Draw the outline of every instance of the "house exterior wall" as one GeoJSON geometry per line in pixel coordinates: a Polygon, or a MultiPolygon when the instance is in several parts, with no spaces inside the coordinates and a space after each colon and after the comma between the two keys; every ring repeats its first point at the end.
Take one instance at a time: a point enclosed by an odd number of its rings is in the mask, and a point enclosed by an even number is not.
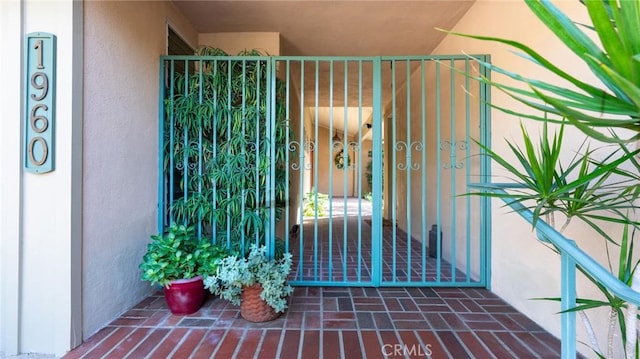
{"type": "Polygon", "coordinates": [[[280,34],[276,32],[244,32],[242,33],[206,33],[198,35],[198,42],[199,46],[209,46],[222,49],[230,55],[236,55],[242,51],[249,50],[258,50],[265,55],[276,56],[281,55],[280,34]]]}
{"type": "MultiPolygon", "coordinates": [[[[395,96],[395,106],[387,102],[384,111],[387,115],[385,141],[385,176],[393,175],[385,185],[389,188],[385,194],[385,203],[391,212],[386,215],[387,219],[395,221],[399,227],[415,240],[422,241],[432,226],[437,224],[443,234],[441,252],[444,259],[467,271],[473,280],[478,280],[482,273],[480,260],[481,246],[480,239],[481,211],[479,197],[462,196],[469,191],[466,182],[479,182],[480,164],[479,147],[467,138],[480,139],[480,88],[477,81],[465,81],[465,61],[459,59],[454,61],[448,60],[431,61],[419,65],[416,60],[412,74],[404,76],[405,69],[396,70],[399,82],[395,96]],[[407,155],[407,146],[412,150],[407,155]]],[[[478,68],[477,62],[470,62],[468,68],[478,68]]]]}
{"type": "MultiPolygon", "coordinates": [[[[4,84],[0,104],[2,111],[0,111],[0,162],[4,165],[0,166],[0,299],[0,357],[5,353],[12,354],[18,352],[18,333],[15,329],[19,327],[19,313],[16,309],[20,300],[19,290],[20,286],[18,273],[20,265],[20,212],[22,207],[20,198],[21,182],[21,161],[20,150],[21,140],[19,134],[21,129],[20,120],[8,121],[9,118],[19,119],[21,115],[20,102],[20,88],[21,74],[17,71],[3,71],[2,69],[15,69],[21,66],[20,56],[0,56],[0,83],[4,84]],[[14,90],[5,95],[5,89],[14,90]]],[[[10,2],[0,2],[0,40],[4,45],[3,51],[7,53],[19,54],[21,50],[21,26],[22,16],[20,3],[10,2]]]]}
{"type": "Polygon", "coordinates": [[[82,182],[82,2],[64,1],[51,2],[29,1],[0,2],[0,37],[3,48],[0,63],[0,81],[2,88],[0,99],[0,169],[0,289],[0,356],[24,352],[35,352],[61,354],[81,342],[81,260],[82,182]],[[48,90],[55,99],[52,104],[56,119],[48,124],[55,127],[55,136],[48,154],[55,155],[55,171],[43,174],[28,173],[23,170],[24,151],[22,134],[26,110],[22,108],[27,84],[20,70],[23,66],[23,50],[25,35],[33,32],[46,32],[54,34],[57,38],[55,71],[56,85],[48,90]]]}
{"type": "MultiPolygon", "coordinates": [[[[150,293],[152,288],[140,281],[138,266],[151,234],[156,233],[158,100],[159,56],[166,53],[166,26],[169,22],[191,45],[200,43],[198,36],[178,11],[168,2],[60,1],[53,2],[30,1],[0,1],[0,40],[4,52],[0,59],[0,109],[0,282],[0,356],[28,352],[62,354],[150,293]],[[58,38],[56,153],[56,171],[45,175],[33,175],[22,172],[22,98],[21,55],[24,35],[33,31],[53,32],[58,38]]],[[[509,214],[498,200],[493,202],[492,243],[492,291],[553,333],[559,335],[558,305],[529,298],[559,295],[559,257],[536,241],[530,227],[514,214],[509,214]]],[[[502,2],[478,0],[453,30],[461,32],[509,37],[526,42],[581,78],[593,77],[539,22],[521,2],[502,2]]],[[[435,51],[440,54],[490,53],[494,63],[535,76],[546,77],[535,66],[511,54],[504,46],[448,36],[435,51]]],[[[502,138],[519,138],[519,120],[493,110],[492,146],[499,154],[509,152],[502,138]]],[[[566,235],[576,238],[580,245],[595,256],[604,253],[602,241],[584,242],[586,229],[573,224],[566,235]]],[[[561,1],[557,4],[571,16],[586,20],[584,7],[576,2],[561,1]]],[[[604,338],[606,312],[594,316],[599,338],[604,338]]],[[[599,298],[594,290],[582,281],[579,292],[581,296],[599,298]]],[[[519,107],[498,91],[493,91],[492,101],[519,107]]],[[[569,133],[576,147],[583,137],[569,133]]],[[[607,228],[608,233],[619,233],[618,228],[607,228]]]]}
{"type": "MultiPolygon", "coordinates": [[[[539,297],[556,297],[560,295],[560,257],[535,239],[535,235],[530,226],[496,199],[492,201],[491,246],[491,290],[553,334],[560,336],[559,303],[530,299],[539,297]]],[[[560,67],[580,79],[587,81],[594,78],[584,64],[571,53],[544,27],[523,2],[499,2],[487,0],[478,0],[452,31],[489,36],[506,37],[520,41],[538,51],[560,67]]],[[[450,35],[436,49],[435,54],[490,54],[492,63],[512,71],[524,73],[529,77],[550,80],[554,78],[533,64],[515,55],[505,45],[468,39],[450,35]]],[[[508,139],[522,145],[519,119],[496,110],[491,111],[491,145],[493,150],[515,163],[515,157],[509,157],[510,151],[504,139],[508,139]]],[[[574,220],[565,233],[566,237],[575,239],[580,247],[602,263],[606,263],[604,240],[574,220]]],[[[583,23],[589,22],[585,7],[578,2],[559,1],[554,3],[571,18],[583,23]]],[[[563,160],[568,160],[586,137],[574,128],[566,128],[564,137],[566,149],[563,160]]],[[[590,311],[589,315],[594,324],[601,346],[605,347],[607,323],[606,311],[590,311]]],[[[521,111],[527,109],[499,91],[492,89],[491,102],[521,111]]],[[[587,298],[601,299],[598,291],[578,274],[578,295],[587,298]]],[[[541,132],[539,124],[526,119],[522,121],[536,139],[541,132]]],[[[496,165],[492,164],[493,182],[509,182],[496,165]]],[[[615,238],[620,238],[620,227],[601,227],[615,238]]],[[[579,341],[588,342],[582,323],[577,324],[579,341]]],[[[593,354],[585,345],[578,345],[578,349],[589,355],[593,354]]],[[[492,80],[504,80],[498,74],[492,73],[492,80]]],[[[556,218],[556,223],[562,223],[564,218],[556,218]]]]}
{"type": "MultiPolygon", "coordinates": [[[[283,218],[278,224],[276,231],[277,236],[282,239],[286,239],[289,235],[290,231],[295,224],[300,224],[300,210],[302,199],[302,194],[303,182],[301,182],[297,172],[291,171],[291,162],[295,163],[299,158],[303,149],[296,148],[292,151],[290,146],[290,150],[289,181],[289,198],[288,202],[289,208],[289,214],[287,218],[283,218]]],[[[303,117],[308,113],[301,108],[300,99],[296,91],[291,91],[288,101],[288,115],[291,134],[294,139],[298,139],[302,129],[304,121],[303,117]]],[[[286,81],[286,76],[283,77],[283,71],[278,75],[281,81],[286,81]]],[[[290,86],[294,86],[292,83],[290,86]]]]}
{"type": "MultiPolygon", "coordinates": [[[[355,192],[356,187],[354,183],[356,171],[352,169],[340,169],[335,166],[335,157],[341,152],[332,148],[329,144],[334,134],[329,133],[329,130],[323,127],[318,127],[317,134],[318,141],[315,146],[314,157],[314,170],[317,174],[317,182],[314,186],[319,193],[331,194],[335,197],[341,197],[345,196],[350,197],[357,195],[355,192]]],[[[350,164],[357,167],[357,152],[352,150],[348,150],[348,154],[350,158],[350,164]]],[[[358,141],[352,137],[347,141],[358,141]]],[[[309,130],[313,134],[316,130],[313,128],[309,130]]],[[[312,183],[316,180],[312,178],[312,183]]]]}
{"type": "Polygon", "coordinates": [[[59,1],[0,1],[0,35],[4,53],[0,60],[0,77],[3,89],[1,97],[0,168],[0,240],[0,356],[31,352],[62,355],[148,295],[154,289],[141,281],[138,267],[151,234],[157,232],[157,158],[159,56],[166,54],[168,23],[192,45],[197,44],[197,34],[170,2],[91,2],[63,0],[59,1]],[[55,171],[45,174],[32,174],[23,171],[24,82],[19,69],[24,68],[22,52],[25,35],[32,32],[49,32],[57,37],[55,108],[55,171]]]}
{"type": "Polygon", "coordinates": [[[159,57],[166,54],[167,28],[168,23],[190,44],[197,44],[197,34],[170,2],[89,1],[85,3],[85,76],[83,208],[83,312],[91,315],[85,315],[83,323],[83,337],[87,338],[114,318],[137,303],[154,290],[149,284],[141,281],[138,267],[151,235],[157,232],[158,174],[158,135],[159,57]]]}

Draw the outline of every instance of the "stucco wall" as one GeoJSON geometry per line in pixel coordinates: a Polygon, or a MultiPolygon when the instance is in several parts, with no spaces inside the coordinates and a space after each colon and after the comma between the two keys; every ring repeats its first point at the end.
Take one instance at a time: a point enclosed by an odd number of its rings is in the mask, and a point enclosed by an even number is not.
{"type": "MultiPolygon", "coordinates": [[[[560,327],[559,304],[546,301],[534,301],[529,298],[559,296],[560,282],[560,268],[559,257],[536,240],[530,226],[515,214],[504,208],[499,200],[493,200],[491,267],[492,271],[491,289],[498,295],[557,336],[560,327]]],[[[587,81],[593,77],[583,64],[561,44],[552,35],[529,10],[523,2],[500,2],[484,0],[476,3],[453,30],[459,32],[492,36],[507,37],[521,41],[537,50],[556,64],[579,78],[587,81]]],[[[503,45],[449,36],[437,47],[436,54],[478,53],[491,55],[493,63],[517,72],[524,73],[531,77],[545,79],[553,78],[538,67],[514,55],[503,45]]],[[[505,142],[506,138],[520,143],[520,119],[492,110],[492,149],[515,161],[505,142]]],[[[593,236],[591,231],[574,222],[564,235],[576,239],[579,245],[603,263],[605,259],[604,241],[593,236]]],[[[578,2],[559,1],[554,3],[573,19],[587,23],[586,9],[578,2]]],[[[566,130],[564,159],[571,157],[585,136],[571,128],[566,130]]],[[[605,346],[606,312],[589,312],[602,346],[605,346]]],[[[493,89],[491,102],[516,109],[524,108],[500,92],[493,89]]],[[[590,298],[600,298],[596,290],[580,277],[578,295],[590,298]]],[[[525,120],[525,124],[537,139],[540,124],[525,120]]],[[[494,164],[492,168],[495,182],[506,182],[506,178],[501,176],[502,172],[494,164]]],[[[620,233],[620,228],[608,228],[604,226],[605,231],[615,236],[620,233]]],[[[578,322],[579,340],[586,341],[582,325],[578,322]]],[[[593,354],[583,345],[578,343],[578,348],[584,353],[593,354]]],[[[492,78],[499,81],[503,78],[494,72],[492,78]]]]}
{"type": "Polygon", "coordinates": [[[81,197],[82,145],[81,137],[82,75],[82,3],[69,1],[43,2],[31,1],[0,3],[0,35],[3,51],[0,69],[0,81],[2,88],[0,99],[0,208],[0,357],[17,353],[36,352],[60,355],[71,347],[80,343],[80,299],[81,197]],[[55,52],[52,42],[41,46],[44,59],[55,54],[55,68],[45,64],[48,79],[47,96],[53,101],[47,112],[49,128],[54,129],[54,138],[49,143],[49,156],[55,156],[55,171],[42,174],[29,173],[23,170],[24,149],[22,136],[24,111],[21,107],[25,97],[23,91],[29,91],[21,72],[23,53],[32,49],[24,47],[25,35],[34,32],[47,32],[57,37],[55,52]]]}
{"type": "Polygon", "coordinates": [[[166,54],[167,21],[191,44],[197,44],[197,34],[169,2],[134,2],[90,1],[85,3],[85,68],[84,149],[83,282],[84,314],[83,333],[86,338],[153,291],[149,284],[141,281],[138,266],[145,251],[150,235],[157,231],[158,126],[159,56],[166,54]]]}
{"type": "MultiPolygon", "coordinates": [[[[317,179],[315,186],[320,193],[331,194],[338,197],[347,196],[356,196],[356,171],[353,169],[340,169],[336,167],[335,158],[341,151],[333,149],[329,144],[333,135],[329,133],[328,129],[322,127],[318,127],[318,141],[315,147],[314,158],[315,162],[314,169],[315,173],[312,182],[317,179]]],[[[351,166],[358,166],[358,151],[350,149],[348,151],[351,166]]],[[[356,138],[349,138],[348,142],[357,142],[356,138]]],[[[366,157],[366,153],[363,148],[362,154],[366,157]]],[[[315,132],[315,129],[310,129],[311,132],[315,132]]]]}
{"type": "MultiPolygon", "coordinates": [[[[299,223],[299,217],[300,213],[299,209],[302,198],[301,181],[297,171],[291,170],[298,167],[297,163],[302,150],[297,146],[289,146],[288,181],[288,202],[281,219],[277,224],[276,229],[276,237],[283,240],[288,240],[291,227],[299,223]]],[[[295,89],[295,84],[291,83],[287,84],[287,77],[283,70],[277,74],[279,79],[285,85],[291,87],[285,100],[286,111],[289,128],[290,141],[300,141],[300,135],[303,122],[300,118],[304,115],[304,111],[300,105],[300,99],[295,89]]]]}
{"type": "Polygon", "coordinates": [[[243,32],[241,33],[206,33],[198,35],[198,42],[200,46],[210,46],[222,49],[230,55],[235,55],[246,50],[258,50],[265,55],[277,56],[280,55],[280,37],[279,33],[271,32],[243,32]]]}
{"type": "Polygon", "coordinates": [[[471,139],[480,139],[480,87],[477,81],[468,80],[461,72],[479,67],[475,60],[466,64],[464,59],[451,60],[443,58],[437,61],[413,62],[408,73],[405,63],[395,63],[395,98],[393,102],[391,91],[383,97],[388,100],[385,106],[385,176],[390,176],[385,185],[385,202],[390,208],[385,217],[396,222],[399,228],[416,240],[426,240],[432,225],[438,224],[443,234],[441,250],[442,257],[470,275],[474,280],[478,280],[481,274],[480,213],[480,197],[461,196],[468,192],[467,182],[479,182],[480,165],[479,148],[471,139]]]}

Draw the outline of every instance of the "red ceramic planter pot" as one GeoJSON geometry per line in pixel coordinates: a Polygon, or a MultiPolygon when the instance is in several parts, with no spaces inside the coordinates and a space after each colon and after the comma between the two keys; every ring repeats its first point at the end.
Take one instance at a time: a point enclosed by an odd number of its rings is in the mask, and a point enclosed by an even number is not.
{"type": "Polygon", "coordinates": [[[171,312],[176,315],[185,315],[193,313],[199,310],[205,298],[206,293],[203,282],[203,278],[200,276],[189,279],[184,279],[172,281],[169,287],[164,289],[165,299],[171,312]]]}

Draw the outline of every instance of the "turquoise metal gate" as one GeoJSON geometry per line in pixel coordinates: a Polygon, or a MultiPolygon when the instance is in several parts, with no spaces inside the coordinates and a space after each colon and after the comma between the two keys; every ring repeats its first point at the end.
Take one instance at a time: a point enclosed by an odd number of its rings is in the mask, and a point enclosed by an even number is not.
{"type": "Polygon", "coordinates": [[[161,58],[161,88],[159,222],[161,228],[173,220],[196,226],[199,235],[242,252],[252,243],[267,244],[270,253],[292,252],[295,264],[290,280],[295,285],[440,286],[486,286],[488,274],[488,208],[485,198],[458,196],[467,192],[467,184],[487,180],[488,165],[469,139],[473,138],[488,144],[487,88],[460,73],[478,69],[481,76],[489,75],[483,67],[466,57],[368,57],[364,58],[294,57],[221,57],[167,56],[161,58]]]}
{"type": "Polygon", "coordinates": [[[383,261],[382,285],[483,286],[487,284],[489,213],[488,203],[485,199],[462,195],[469,192],[468,184],[488,179],[489,165],[484,156],[474,156],[481,152],[472,139],[488,144],[490,139],[486,87],[464,74],[479,70],[478,76],[488,76],[488,72],[477,63],[464,56],[443,56],[430,58],[410,57],[383,58],[383,67],[389,69],[383,83],[384,159],[384,189],[383,261]]]}

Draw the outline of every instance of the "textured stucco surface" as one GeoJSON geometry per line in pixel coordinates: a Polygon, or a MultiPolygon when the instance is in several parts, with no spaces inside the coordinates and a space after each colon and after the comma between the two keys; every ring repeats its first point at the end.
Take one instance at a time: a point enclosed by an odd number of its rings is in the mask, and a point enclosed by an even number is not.
{"type": "MultiPolygon", "coordinates": [[[[491,290],[554,334],[560,336],[559,305],[548,301],[535,301],[530,298],[560,296],[560,269],[559,256],[536,241],[530,226],[516,214],[510,213],[499,200],[493,200],[493,205],[491,266],[492,270],[491,290]]],[[[583,80],[593,79],[585,65],[560,44],[529,10],[523,2],[478,1],[461,20],[453,30],[458,32],[507,37],[524,42],[564,69],[583,80]]],[[[550,79],[550,75],[542,71],[536,66],[514,55],[503,45],[448,36],[435,51],[439,54],[491,54],[493,63],[540,79],[550,79]]],[[[492,110],[492,149],[511,160],[505,138],[520,143],[520,119],[492,110]]],[[[604,241],[594,236],[591,231],[574,221],[564,235],[577,240],[578,244],[602,263],[606,263],[604,241]]],[[[571,127],[565,130],[565,149],[563,160],[569,160],[585,136],[571,127]]],[[[580,3],[561,1],[555,3],[572,18],[587,23],[586,10],[580,3]]],[[[602,345],[605,346],[606,312],[589,313],[602,345]]],[[[516,109],[524,109],[501,92],[492,90],[492,102],[516,109]]],[[[601,298],[595,289],[578,275],[579,283],[578,295],[591,298],[601,298]]],[[[532,135],[536,137],[541,133],[539,124],[524,120],[532,135]]],[[[497,166],[492,167],[494,181],[501,182],[508,181],[497,166]]],[[[582,323],[578,323],[579,340],[585,341],[582,323]]],[[[614,236],[620,233],[620,228],[608,228],[604,229],[614,236]]],[[[586,354],[592,355],[586,346],[579,344],[578,348],[586,354]]],[[[494,73],[491,79],[502,80],[500,76],[494,73]]],[[[559,224],[565,219],[557,218],[559,224]]]]}
{"type": "Polygon", "coordinates": [[[280,46],[280,37],[279,33],[271,32],[260,32],[258,33],[248,32],[242,33],[207,33],[198,35],[198,42],[200,46],[209,46],[222,49],[230,55],[236,55],[242,51],[256,49],[265,55],[276,56],[281,55],[280,46]]]}
{"type": "Polygon", "coordinates": [[[84,132],[85,154],[84,158],[83,275],[84,316],[83,331],[86,338],[150,293],[152,289],[149,284],[141,281],[138,266],[145,251],[150,235],[157,231],[158,112],[159,56],[166,54],[167,21],[191,44],[197,44],[197,36],[182,17],[168,2],[128,2],[90,1],[85,5],[85,104],[84,132]]]}
{"type": "MultiPolygon", "coordinates": [[[[150,234],[156,231],[157,199],[158,57],[166,52],[166,27],[168,21],[190,44],[198,44],[198,35],[170,2],[123,2],[89,1],[84,3],[85,34],[84,40],[83,197],[82,233],[83,335],[85,339],[152,291],[148,284],[140,281],[138,266],[150,234]]],[[[559,261],[557,256],[536,242],[530,228],[515,215],[507,214],[498,201],[493,201],[492,290],[553,333],[559,334],[558,306],[547,302],[529,300],[534,297],[558,295],[559,286],[559,261]]],[[[590,78],[590,74],[552,36],[521,2],[499,2],[486,0],[475,3],[453,30],[462,32],[509,37],[525,41],[581,78],[590,78]]],[[[26,308],[41,306],[41,292],[55,294],[55,287],[56,263],[70,263],[68,243],[55,240],[69,237],[68,220],[65,224],[32,228],[20,234],[28,238],[47,238],[46,244],[27,239],[23,248],[29,259],[23,265],[30,269],[24,273],[26,282],[37,277],[36,285],[26,286],[23,294],[26,308]]],[[[23,199],[12,193],[20,190],[20,176],[13,172],[2,172],[0,178],[3,210],[24,202],[30,217],[24,219],[28,222],[42,213],[29,207],[33,199],[44,192],[55,209],[52,221],[57,222],[65,212],[70,213],[70,164],[62,160],[55,176],[67,176],[53,181],[64,184],[64,191],[52,191],[29,179],[24,185],[36,188],[23,199]]],[[[536,77],[546,77],[533,66],[510,53],[504,46],[449,36],[436,48],[438,54],[487,53],[492,55],[492,61],[517,71],[526,71],[536,77]]],[[[493,110],[493,147],[497,152],[507,153],[503,138],[518,138],[520,121],[493,110]]],[[[15,126],[3,119],[0,125],[0,158],[5,165],[19,165],[10,149],[16,146],[15,126]]],[[[602,261],[604,250],[601,241],[586,241],[589,231],[574,224],[566,233],[602,261]]],[[[61,122],[59,143],[67,159],[71,158],[70,123],[61,122]]],[[[2,213],[2,234],[15,234],[23,218],[2,213]]],[[[577,2],[559,1],[559,6],[570,14],[585,20],[585,8],[577,2]]],[[[45,336],[43,322],[34,320],[23,330],[45,336]]],[[[4,261],[0,296],[6,304],[5,280],[10,262],[4,261]]],[[[17,90],[4,96],[3,105],[20,102],[17,90]]],[[[16,250],[3,237],[0,258],[5,259],[9,250],[16,250]]],[[[597,328],[605,328],[605,315],[599,313],[592,318],[597,328]]],[[[513,105],[505,96],[493,91],[494,102],[513,105]]],[[[581,283],[579,294],[597,298],[593,290],[581,283]]],[[[4,114],[15,117],[17,106],[2,106],[4,114]]],[[[70,303],[51,301],[49,305],[68,308],[70,303]]],[[[62,39],[58,46],[68,50],[69,44],[62,39]]],[[[62,121],[71,109],[67,109],[57,116],[62,121]]],[[[69,92],[60,101],[71,104],[69,92]]],[[[570,135],[577,145],[583,136],[570,135]]],[[[2,79],[16,80],[4,71],[2,79]]],[[[8,313],[2,311],[0,321],[4,323],[8,313]]],[[[69,86],[63,77],[57,86],[69,86]]],[[[62,59],[61,66],[69,66],[68,59],[62,59]]],[[[48,305],[39,310],[50,312],[48,305]]],[[[618,229],[606,229],[615,234],[618,229]]],[[[37,317],[38,310],[29,313],[37,317]]],[[[2,58],[2,65],[10,61],[2,58]]],[[[57,27],[52,32],[61,33],[57,27]]]]}

